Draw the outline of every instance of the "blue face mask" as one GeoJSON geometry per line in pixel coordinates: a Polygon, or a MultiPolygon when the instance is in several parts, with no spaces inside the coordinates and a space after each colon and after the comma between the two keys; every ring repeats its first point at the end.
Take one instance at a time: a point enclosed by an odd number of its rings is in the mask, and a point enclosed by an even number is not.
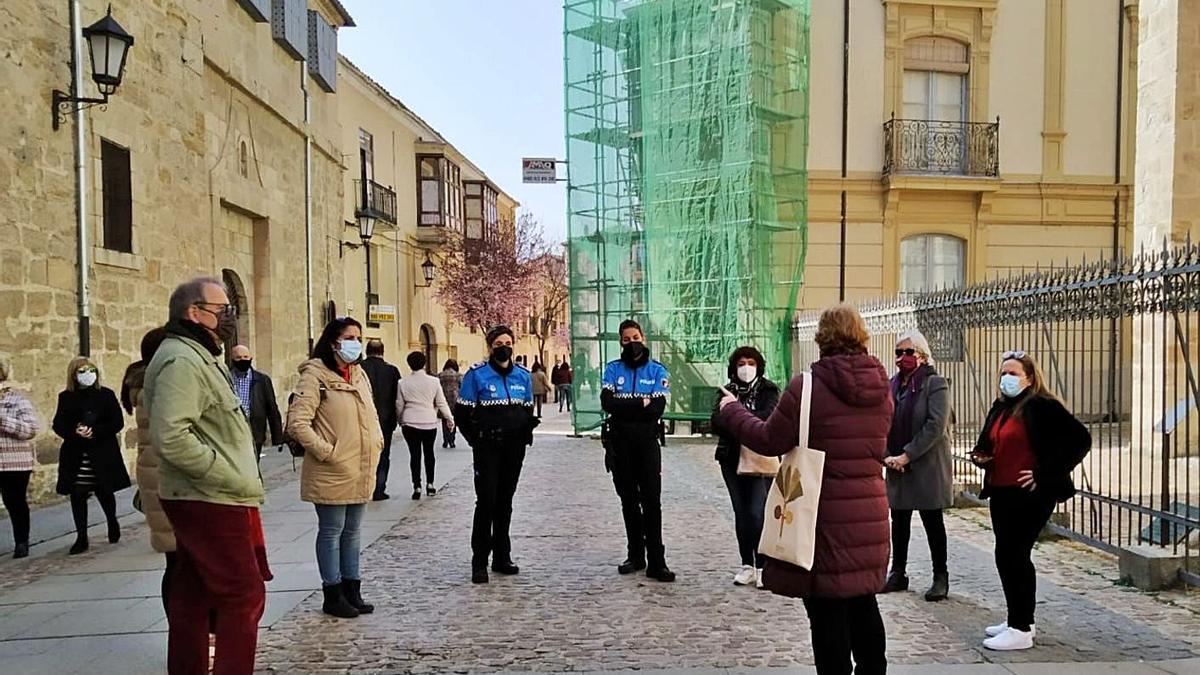
{"type": "Polygon", "coordinates": [[[350,364],[356,363],[361,356],[363,347],[361,342],[355,340],[343,339],[340,343],[338,351],[338,355],[345,363],[350,364]]]}
{"type": "Polygon", "coordinates": [[[1020,379],[1017,375],[1005,374],[1000,379],[1000,390],[1003,395],[1008,398],[1016,398],[1024,391],[1026,387],[1021,385],[1020,379]]]}

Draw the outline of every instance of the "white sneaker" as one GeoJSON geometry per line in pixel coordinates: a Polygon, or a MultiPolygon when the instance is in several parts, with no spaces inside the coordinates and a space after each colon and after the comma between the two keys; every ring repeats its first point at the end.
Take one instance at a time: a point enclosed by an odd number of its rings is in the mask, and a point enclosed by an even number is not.
{"type": "Polygon", "coordinates": [[[744,586],[756,583],[757,579],[757,574],[755,568],[749,565],[743,565],[740,571],[734,576],[734,585],[744,586]]]}
{"type": "Polygon", "coordinates": [[[760,567],[755,570],[756,574],[756,587],[759,589],[764,589],[763,576],[763,571],[760,567]]]}
{"type": "MultiPolygon", "coordinates": [[[[1008,629],[1008,625],[1006,621],[996,625],[986,627],[985,634],[989,637],[996,637],[1008,629]]],[[[1031,624],[1030,632],[1036,637],[1036,625],[1031,624]]]]}
{"type": "Polygon", "coordinates": [[[1028,631],[1022,631],[1008,627],[1005,631],[994,637],[988,639],[983,642],[983,646],[988,649],[996,651],[1010,651],[1025,650],[1033,648],[1034,644],[1034,634],[1032,630],[1028,631]]]}

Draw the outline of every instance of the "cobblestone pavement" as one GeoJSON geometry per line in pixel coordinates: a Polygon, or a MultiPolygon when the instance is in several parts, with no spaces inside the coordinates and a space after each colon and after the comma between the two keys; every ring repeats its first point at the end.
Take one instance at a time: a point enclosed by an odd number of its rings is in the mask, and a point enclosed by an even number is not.
{"type": "MultiPolygon", "coordinates": [[[[423,503],[363,553],[364,595],[377,606],[375,614],[344,622],[323,616],[318,596],[312,596],[262,635],[258,663],[263,673],[408,672],[412,673],[774,667],[812,663],[806,618],[799,602],[730,584],[737,561],[730,506],[708,443],[674,442],[664,454],[664,514],[669,563],[680,574],[676,584],[660,584],[639,576],[619,577],[614,569],[625,548],[618,505],[596,441],[541,435],[527,457],[513,517],[514,556],[523,570],[517,578],[494,578],[487,587],[469,584],[469,531],[474,495],[468,471],[458,477],[435,499],[423,503]]],[[[1035,552],[1040,576],[1037,650],[1012,654],[986,653],[980,645],[983,626],[1002,619],[1003,601],[991,558],[991,533],[983,510],[958,510],[949,517],[952,599],[928,604],[919,596],[928,582],[928,556],[921,528],[915,526],[910,571],[915,592],[880,597],[888,634],[888,657],[895,664],[961,664],[1039,662],[1117,662],[1181,659],[1200,653],[1200,603],[1195,592],[1142,593],[1116,585],[1116,560],[1073,543],[1043,542],[1035,552]]]]}

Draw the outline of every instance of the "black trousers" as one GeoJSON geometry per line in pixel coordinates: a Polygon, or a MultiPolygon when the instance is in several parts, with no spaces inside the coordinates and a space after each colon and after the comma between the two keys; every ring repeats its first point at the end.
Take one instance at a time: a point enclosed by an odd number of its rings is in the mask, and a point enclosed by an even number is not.
{"type": "Polygon", "coordinates": [[[70,500],[73,519],[79,539],[86,539],[88,526],[88,496],[94,492],[106,517],[107,522],[110,528],[115,527],[117,522],[116,517],[115,494],[101,488],[91,488],[92,492],[82,491],[73,492],[70,496],[70,500]]]}
{"type": "Polygon", "coordinates": [[[1005,596],[1008,612],[1007,622],[1009,627],[1028,632],[1034,621],[1036,598],[1036,571],[1030,555],[1038,536],[1047,523],[1055,507],[1055,502],[1028,490],[1017,488],[996,488],[988,499],[995,538],[995,561],[1005,596]]]}
{"type": "Polygon", "coordinates": [[[658,425],[641,425],[625,429],[613,429],[609,462],[615,489],[620,499],[627,538],[627,553],[630,560],[647,560],[653,565],[665,565],[665,553],[662,534],[661,486],[661,448],[658,441],[658,425]]]}
{"type": "Polygon", "coordinates": [[[511,542],[509,533],[512,515],[512,504],[519,480],[526,451],[525,439],[496,442],[480,441],[473,446],[474,480],[476,499],[471,539],[472,551],[472,567],[486,567],[491,553],[494,562],[511,562],[511,542]]]}
{"type": "Polygon", "coordinates": [[[374,491],[374,496],[380,497],[386,493],[387,482],[390,468],[390,451],[394,433],[394,429],[383,431],[384,443],[376,473],[376,483],[374,491]]]}
{"type": "Polygon", "coordinates": [[[419,489],[421,482],[422,455],[424,455],[426,484],[432,485],[434,481],[435,461],[434,446],[437,436],[437,429],[419,429],[407,426],[402,426],[402,434],[408,445],[410,460],[411,483],[419,489]]]}
{"type": "Polygon", "coordinates": [[[881,675],[886,673],[886,636],[883,622],[874,594],[852,598],[808,598],[803,601],[809,619],[816,671],[820,675],[881,675]]]}
{"type": "Polygon", "coordinates": [[[28,543],[30,535],[30,511],[27,499],[27,491],[32,471],[2,471],[0,475],[0,494],[4,505],[10,516],[15,543],[28,543]]]}
{"type": "MultiPolygon", "coordinates": [[[[947,559],[947,540],[943,510],[923,510],[919,512],[927,537],[931,555],[934,575],[948,574],[947,559]]],[[[892,564],[892,573],[902,575],[906,574],[911,528],[912,510],[898,510],[892,509],[891,514],[892,529],[891,534],[893,559],[892,564]]]]}

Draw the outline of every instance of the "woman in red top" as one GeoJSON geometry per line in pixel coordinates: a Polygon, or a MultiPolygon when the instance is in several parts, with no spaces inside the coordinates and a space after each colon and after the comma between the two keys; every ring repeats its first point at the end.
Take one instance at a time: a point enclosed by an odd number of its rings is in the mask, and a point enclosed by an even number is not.
{"type": "Polygon", "coordinates": [[[1057,505],[1075,496],[1071,473],[1091,448],[1091,434],[1046,387],[1045,378],[1036,362],[1023,351],[1003,353],[1000,373],[999,396],[991,408],[971,458],[974,463],[986,470],[982,497],[990,499],[990,510],[996,542],[995,558],[1008,609],[1007,621],[987,628],[984,647],[994,650],[1020,650],[1033,648],[1037,574],[1031,559],[1032,548],[1057,505]]]}

